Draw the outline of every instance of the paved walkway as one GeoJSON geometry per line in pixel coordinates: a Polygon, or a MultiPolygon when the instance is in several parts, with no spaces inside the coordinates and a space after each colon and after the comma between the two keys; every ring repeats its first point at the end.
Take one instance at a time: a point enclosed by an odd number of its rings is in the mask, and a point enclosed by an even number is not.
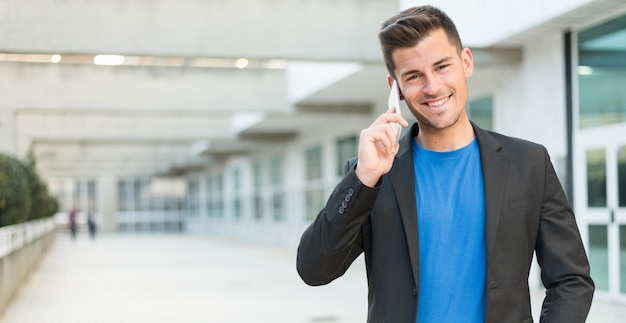
{"type": "MultiPolygon", "coordinates": [[[[72,241],[65,235],[59,235],[51,249],[0,319],[0,323],[159,323],[163,322],[208,323],[266,322],[271,323],[365,323],[366,307],[366,280],[362,263],[352,267],[345,276],[329,285],[321,287],[310,287],[301,282],[295,270],[295,250],[245,245],[201,236],[178,235],[108,235],[91,242],[84,236],[72,241]]],[[[603,323],[626,322],[626,307],[595,301],[588,322],[603,323]]]]}

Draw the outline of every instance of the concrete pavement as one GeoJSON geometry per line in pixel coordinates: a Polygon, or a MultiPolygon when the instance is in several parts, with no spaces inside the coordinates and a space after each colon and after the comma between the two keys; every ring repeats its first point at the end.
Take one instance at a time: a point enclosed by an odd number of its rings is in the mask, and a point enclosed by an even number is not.
{"type": "MultiPolygon", "coordinates": [[[[74,241],[64,234],[59,234],[53,246],[0,319],[0,323],[141,323],[182,322],[189,323],[222,322],[313,323],[317,322],[350,323],[366,322],[367,291],[364,267],[360,258],[341,279],[322,287],[310,287],[301,282],[295,270],[295,250],[251,245],[202,236],[184,235],[104,235],[91,242],[84,234],[74,241]]],[[[595,301],[588,322],[602,323],[625,322],[626,306],[619,306],[595,301]]],[[[540,291],[533,294],[535,305],[539,301],[540,291]]]]}

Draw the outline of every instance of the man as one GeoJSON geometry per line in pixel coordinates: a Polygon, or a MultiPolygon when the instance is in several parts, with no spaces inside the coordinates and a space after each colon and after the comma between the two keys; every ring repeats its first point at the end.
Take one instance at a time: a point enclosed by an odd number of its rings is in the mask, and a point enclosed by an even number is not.
{"type": "Polygon", "coordinates": [[[467,80],[473,73],[473,59],[469,49],[463,48],[455,26],[446,14],[430,5],[405,10],[384,23],[379,34],[390,83],[397,80],[401,95],[418,121],[399,142],[390,123],[396,122],[407,128],[408,122],[391,108],[360,133],[358,157],[347,164],[346,173],[331,195],[325,207],[302,236],[298,251],[297,267],[302,280],[311,285],[326,284],[341,276],[358,256],[364,251],[369,287],[368,322],[438,322],[480,322],[507,323],[532,322],[528,278],[534,251],[542,271],[541,276],[547,291],[541,312],[541,322],[567,323],[584,322],[589,310],[594,289],[588,262],[572,210],[557,178],[546,149],[540,145],[482,130],[469,121],[465,109],[468,98],[467,80]]]}

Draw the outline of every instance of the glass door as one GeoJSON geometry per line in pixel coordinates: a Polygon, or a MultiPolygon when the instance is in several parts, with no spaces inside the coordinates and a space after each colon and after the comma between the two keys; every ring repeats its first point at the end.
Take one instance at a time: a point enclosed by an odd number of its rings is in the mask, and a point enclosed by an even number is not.
{"type": "Polygon", "coordinates": [[[596,284],[596,297],[607,298],[626,303],[626,90],[626,43],[626,15],[620,15],[580,31],[576,33],[576,51],[577,77],[574,77],[577,108],[574,126],[574,199],[577,218],[589,255],[592,275],[596,284]]]}
{"type": "Polygon", "coordinates": [[[609,298],[626,303],[626,125],[614,125],[580,132],[576,147],[576,162],[574,175],[575,185],[575,206],[578,221],[587,249],[591,266],[591,274],[596,284],[597,296],[605,298],[609,298]]]}

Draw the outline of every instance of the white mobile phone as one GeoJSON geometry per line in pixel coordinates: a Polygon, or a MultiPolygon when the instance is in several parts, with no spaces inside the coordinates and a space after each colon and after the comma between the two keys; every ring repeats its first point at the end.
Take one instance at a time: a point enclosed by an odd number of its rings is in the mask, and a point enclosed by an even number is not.
{"type": "MultiPolygon", "coordinates": [[[[394,80],[392,84],[390,93],[388,101],[388,108],[396,107],[395,108],[395,112],[396,114],[401,115],[400,108],[400,102],[399,89],[396,81],[394,80]]],[[[399,123],[395,122],[390,123],[396,134],[398,140],[399,140],[400,134],[402,128],[399,123]]]]}

